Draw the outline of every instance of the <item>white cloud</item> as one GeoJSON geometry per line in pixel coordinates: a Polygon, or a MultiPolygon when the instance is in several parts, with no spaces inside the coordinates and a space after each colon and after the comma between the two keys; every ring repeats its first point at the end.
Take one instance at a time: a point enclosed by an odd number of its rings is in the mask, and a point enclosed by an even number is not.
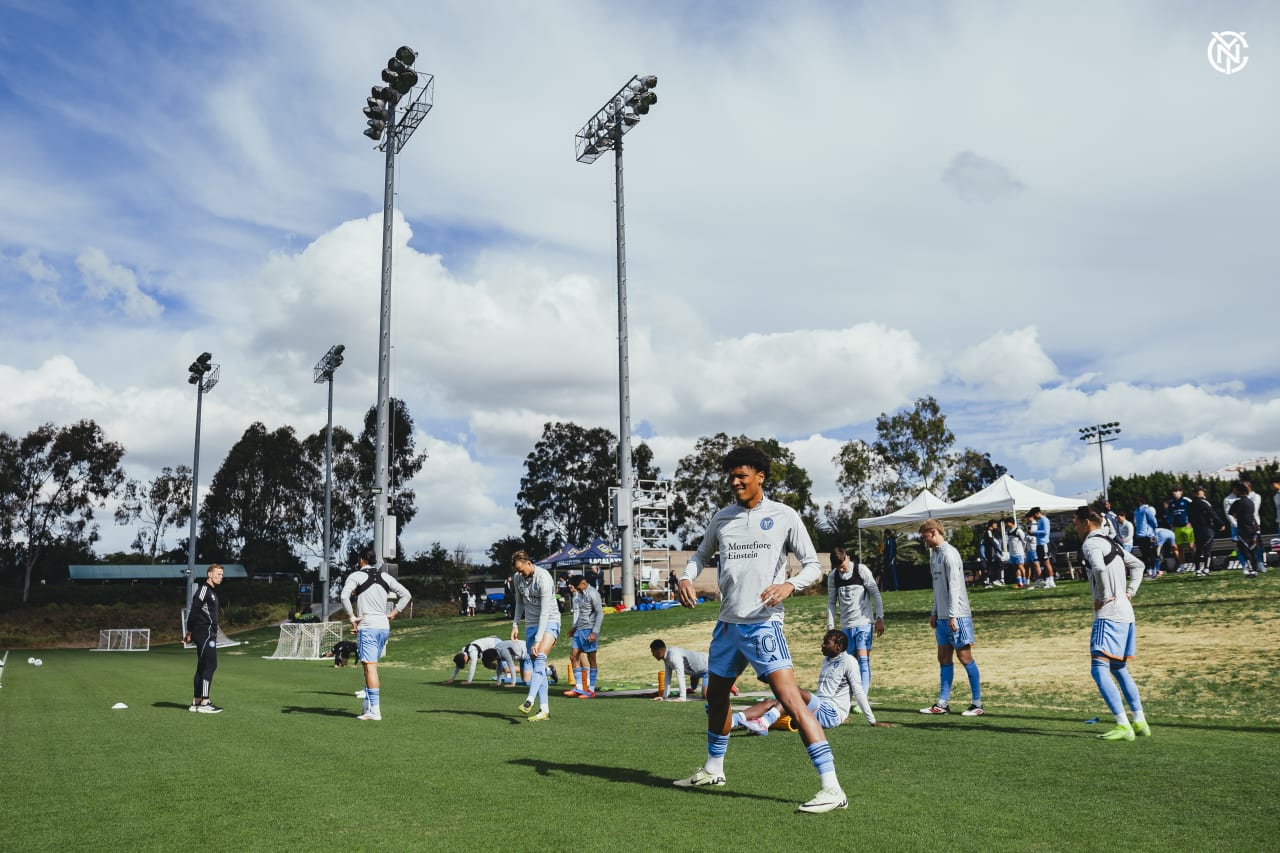
{"type": "Polygon", "coordinates": [[[1030,326],[1011,332],[1000,331],[961,353],[949,365],[949,373],[960,381],[977,387],[986,398],[996,400],[1024,398],[1059,376],[1056,367],[1040,346],[1036,326],[1030,326]]]}
{"type": "Polygon", "coordinates": [[[995,161],[966,150],[956,154],[948,164],[942,175],[942,181],[964,202],[991,203],[1009,198],[1027,189],[1026,185],[1016,177],[1010,169],[995,161]]]}
{"type": "Polygon", "coordinates": [[[141,319],[155,319],[163,312],[161,306],[140,288],[137,276],[133,271],[111,261],[101,249],[88,248],[76,258],[76,264],[82,275],[86,293],[94,300],[117,303],[124,316],[141,319]]]}

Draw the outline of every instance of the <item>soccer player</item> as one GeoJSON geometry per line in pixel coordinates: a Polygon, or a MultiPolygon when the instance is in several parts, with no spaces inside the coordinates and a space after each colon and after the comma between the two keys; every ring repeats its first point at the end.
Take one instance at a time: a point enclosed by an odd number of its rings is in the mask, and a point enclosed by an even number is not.
{"type": "Polygon", "coordinates": [[[1049,552],[1051,537],[1051,527],[1049,519],[1043,514],[1040,507],[1033,507],[1027,516],[1031,524],[1031,536],[1034,542],[1035,551],[1040,570],[1040,576],[1036,584],[1038,588],[1051,589],[1056,588],[1056,581],[1054,575],[1054,571],[1049,552]]]}
{"type": "Polygon", "coordinates": [[[357,720],[381,721],[378,662],[385,653],[390,627],[389,622],[403,612],[413,596],[396,578],[384,572],[376,563],[377,556],[371,547],[359,555],[357,568],[348,577],[341,592],[341,601],[349,617],[358,648],[358,657],[363,667],[365,682],[364,708],[357,720]],[[388,612],[388,602],[392,591],[398,596],[395,607],[388,612]]]}
{"type": "Polygon", "coordinates": [[[223,709],[211,703],[209,696],[211,684],[217,665],[217,640],[219,620],[219,601],[216,588],[223,581],[224,567],[216,563],[210,565],[203,583],[195,588],[188,614],[187,627],[184,643],[191,643],[196,647],[197,663],[194,679],[193,700],[189,710],[193,712],[212,714],[220,713],[223,709]]]}
{"type": "Polygon", "coordinates": [[[942,525],[937,519],[927,519],[919,528],[921,539],[930,550],[930,568],[933,590],[933,604],[929,625],[935,630],[937,657],[940,667],[940,686],[939,699],[934,705],[919,710],[923,714],[945,715],[950,713],[949,702],[954,674],[953,655],[965,669],[971,690],[972,702],[962,716],[983,716],[979,669],[972,657],[971,647],[975,639],[970,607],[964,582],[963,562],[956,548],[946,541],[942,525]]]}
{"type": "Polygon", "coordinates": [[[478,661],[479,663],[483,652],[496,648],[501,639],[495,635],[478,639],[469,643],[453,658],[454,670],[451,676],[445,683],[450,684],[454,683],[462,669],[469,665],[468,675],[464,684],[469,685],[473,682],[478,661]]]}
{"type": "Polygon", "coordinates": [[[598,672],[597,657],[599,635],[603,620],[603,608],[600,595],[582,575],[569,578],[569,586],[573,590],[572,605],[573,623],[571,645],[571,663],[575,684],[572,690],[565,691],[564,695],[582,698],[594,698],[598,672]]]}
{"type": "Polygon", "coordinates": [[[821,568],[806,529],[794,509],[764,497],[763,487],[772,466],[769,457],[753,445],[731,449],[721,464],[737,501],[714,514],[699,547],[690,558],[679,583],[679,599],[686,608],[698,604],[693,582],[718,551],[721,560],[717,575],[721,603],[709,653],[706,763],[689,777],[673,782],[678,787],[724,786],[724,761],[731,729],[730,704],[731,687],[749,663],[794,720],[820,780],[821,790],[797,809],[804,813],[820,813],[848,807],[848,800],[838,780],[833,755],[821,727],[808,708],[795,681],[793,665],[782,629],[784,599],[820,580],[821,568]],[[794,553],[804,567],[797,576],[787,579],[787,553],[794,553]]]}
{"type": "Polygon", "coordinates": [[[1176,573],[1190,572],[1194,567],[1191,558],[1194,551],[1194,531],[1190,522],[1189,513],[1191,501],[1183,495],[1181,484],[1175,484],[1171,491],[1171,497],[1166,503],[1165,507],[1167,524],[1174,534],[1177,557],[1176,573]]]}
{"type": "Polygon", "coordinates": [[[1095,509],[1082,505],[1076,512],[1073,523],[1082,540],[1081,551],[1091,588],[1095,613],[1090,642],[1092,675],[1107,706],[1115,716],[1116,726],[1098,737],[1105,740],[1134,740],[1135,732],[1148,737],[1152,732],[1145,719],[1137,687],[1125,664],[1135,653],[1135,615],[1130,601],[1140,586],[1145,567],[1142,561],[1121,549],[1115,541],[1101,532],[1102,519],[1095,509]],[[1124,701],[1128,702],[1135,718],[1131,725],[1124,710],[1124,701]]]}
{"type": "Polygon", "coordinates": [[[1025,560],[1028,541],[1026,534],[1016,523],[1012,517],[1006,517],[1003,521],[1004,525],[1006,546],[1008,564],[1014,569],[1016,589],[1026,589],[1029,584],[1023,566],[1025,560]]]}
{"type": "Polygon", "coordinates": [[[526,552],[518,551],[511,557],[516,574],[515,581],[516,600],[510,640],[519,639],[519,623],[523,617],[525,624],[525,640],[533,665],[528,694],[519,709],[531,721],[549,721],[548,676],[548,656],[558,637],[560,630],[560,614],[555,598],[555,584],[549,572],[536,566],[526,552]],[[540,709],[534,714],[535,699],[540,709]]]}
{"type": "MultiPolygon", "coordinates": [[[[848,633],[839,629],[830,629],[825,634],[820,648],[824,659],[820,670],[816,695],[802,689],[800,692],[817,721],[826,730],[843,724],[850,715],[851,701],[855,701],[870,726],[891,727],[889,723],[877,722],[861,686],[860,674],[853,660],[847,653],[848,633]]],[[[759,701],[744,711],[732,714],[733,726],[743,726],[755,734],[767,736],[769,729],[780,717],[783,712],[781,704],[775,699],[768,698],[759,701]]]]}
{"type": "Polygon", "coordinates": [[[1145,497],[1140,497],[1134,515],[1134,539],[1146,568],[1147,577],[1156,577],[1159,570],[1160,564],[1156,540],[1157,523],[1155,509],[1147,501],[1145,497]]]}
{"type": "Polygon", "coordinates": [[[667,647],[663,639],[654,639],[650,645],[651,654],[655,659],[663,662],[665,667],[664,688],[653,697],[657,701],[665,701],[678,680],[678,688],[675,698],[669,701],[686,701],[686,675],[695,689],[706,684],[709,662],[707,653],[695,652],[676,647],[667,647]]]}
{"type": "Polygon", "coordinates": [[[522,640],[505,640],[498,643],[492,653],[485,653],[482,660],[485,666],[496,669],[499,684],[507,689],[513,687],[519,682],[527,684],[533,676],[526,643],[522,640]],[[503,680],[505,672],[507,679],[503,680]]]}
{"type": "Polygon", "coordinates": [[[861,690],[864,694],[869,692],[871,677],[870,655],[873,639],[871,635],[882,636],[884,631],[883,600],[874,577],[867,566],[853,563],[843,548],[834,548],[830,557],[832,569],[828,577],[827,629],[835,628],[838,615],[839,627],[848,638],[845,647],[854,651],[860,675],[861,690]]]}

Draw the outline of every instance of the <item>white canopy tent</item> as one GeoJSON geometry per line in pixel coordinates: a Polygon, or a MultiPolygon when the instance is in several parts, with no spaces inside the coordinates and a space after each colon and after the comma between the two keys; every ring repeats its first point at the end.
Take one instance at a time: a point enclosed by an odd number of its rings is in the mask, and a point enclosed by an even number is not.
{"type": "Polygon", "coordinates": [[[1006,474],[981,491],[936,511],[933,517],[946,522],[948,526],[959,526],[979,524],[989,520],[1012,516],[1016,518],[1037,506],[1047,515],[1056,513],[1074,511],[1082,502],[1079,498],[1061,497],[1024,485],[1006,474]]]}
{"type": "Polygon", "coordinates": [[[953,505],[938,497],[926,488],[921,491],[914,499],[895,512],[882,516],[857,520],[858,529],[885,529],[904,530],[915,532],[921,522],[928,518],[939,517],[940,511],[953,505]]]}

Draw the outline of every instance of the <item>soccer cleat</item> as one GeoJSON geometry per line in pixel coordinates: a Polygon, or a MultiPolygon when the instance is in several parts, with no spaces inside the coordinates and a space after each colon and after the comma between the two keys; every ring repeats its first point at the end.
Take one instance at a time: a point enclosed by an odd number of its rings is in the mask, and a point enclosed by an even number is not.
{"type": "Polygon", "coordinates": [[[564,691],[562,695],[568,697],[574,697],[580,695],[581,691],[580,689],[575,687],[576,688],[564,691]]]}
{"type": "Polygon", "coordinates": [[[673,781],[673,785],[679,787],[687,787],[722,786],[727,782],[723,775],[716,775],[709,772],[703,768],[699,768],[690,777],[673,781]]]}
{"type": "Polygon", "coordinates": [[[769,726],[759,719],[744,720],[743,725],[747,730],[756,735],[764,736],[768,736],[769,732],[769,726]]]}
{"type": "Polygon", "coordinates": [[[1150,737],[1152,734],[1150,725],[1144,720],[1139,721],[1135,720],[1132,724],[1132,726],[1136,735],[1141,736],[1150,737]]]}
{"type": "Polygon", "coordinates": [[[811,799],[798,807],[797,811],[803,813],[823,813],[838,809],[847,808],[848,804],[847,798],[843,791],[837,788],[824,788],[811,799]]]}
{"type": "Polygon", "coordinates": [[[580,691],[576,693],[577,698],[582,699],[589,699],[594,698],[595,694],[594,691],[586,690],[588,691],[580,691]]]}
{"type": "Polygon", "coordinates": [[[1107,732],[1097,737],[1100,739],[1112,741],[1118,740],[1133,741],[1135,738],[1134,730],[1132,726],[1128,724],[1119,724],[1107,732]]]}
{"type": "Polygon", "coordinates": [[[369,721],[381,721],[380,708],[370,708],[360,715],[356,716],[358,720],[369,721]]]}
{"type": "Polygon", "coordinates": [[[985,713],[982,707],[977,704],[971,704],[965,711],[961,712],[962,716],[971,717],[981,716],[985,713]]]}
{"type": "Polygon", "coordinates": [[[366,691],[363,689],[359,690],[354,693],[355,698],[359,698],[362,699],[366,698],[366,691]]]}
{"type": "Polygon", "coordinates": [[[198,706],[197,711],[203,714],[217,714],[222,712],[224,709],[211,703],[206,703],[198,706]]]}
{"type": "Polygon", "coordinates": [[[926,708],[919,709],[919,713],[929,715],[945,715],[950,713],[949,706],[945,704],[938,703],[926,708]]]}
{"type": "Polygon", "coordinates": [[[1002,580],[996,580],[992,582],[992,586],[1000,587],[1004,587],[1006,583],[1002,580]]]}
{"type": "Polygon", "coordinates": [[[542,721],[546,721],[550,719],[549,710],[543,709],[535,715],[528,717],[527,721],[531,722],[542,721]]]}
{"type": "Polygon", "coordinates": [[[526,699],[519,707],[519,712],[527,716],[533,712],[535,707],[534,703],[532,699],[526,699]]]}

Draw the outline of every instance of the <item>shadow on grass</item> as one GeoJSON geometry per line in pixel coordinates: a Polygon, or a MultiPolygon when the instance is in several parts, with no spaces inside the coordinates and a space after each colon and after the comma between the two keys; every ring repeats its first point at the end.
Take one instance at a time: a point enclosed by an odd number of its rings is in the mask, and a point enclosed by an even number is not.
{"type": "Polygon", "coordinates": [[[174,709],[188,711],[190,707],[190,703],[160,702],[154,702],[152,705],[153,708],[168,709],[174,709]]]}
{"type": "Polygon", "coordinates": [[[509,722],[516,725],[526,722],[525,718],[497,712],[473,710],[437,709],[420,709],[417,713],[426,714],[449,714],[485,718],[509,722]]]}
{"type": "MultiPolygon", "coordinates": [[[[590,777],[609,782],[617,782],[667,790],[675,789],[671,779],[631,767],[615,767],[578,763],[561,763],[529,758],[513,759],[509,764],[530,767],[541,776],[548,776],[556,772],[590,777]]],[[[740,792],[718,787],[713,788],[709,787],[706,792],[721,796],[774,802],[791,803],[789,799],[740,792]]]]}
{"type": "Polygon", "coordinates": [[[329,708],[298,706],[284,706],[281,710],[281,714],[305,714],[325,716],[354,718],[353,712],[349,710],[344,710],[329,708]]]}
{"type": "MultiPolygon", "coordinates": [[[[1006,726],[1003,721],[1008,720],[1034,721],[1050,725],[1075,724],[1086,725],[1083,720],[1073,717],[1068,719],[1001,711],[988,710],[982,719],[991,723],[987,728],[975,720],[973,724],[939,720],[935,717],[920,715],[921,721],[902,721],[903,726],[913,728],[955,728],[982,731],[986,728],[1003,732],[1018,732],[1056,735],[1061,733],[1042,728],[1006,726]]],[[[1214,731],[1236,731],[1245,733],[1280,734],[1280,726],[1268,725],[1241,725],[1229,721],[1191,720],[1161,720],[1157,718],[1152,722],[1152,730],[1167,729],[1180,729],[1214,731]]],[[[909,714],[916,713],[915,709],[877,706],[877,710],[909,714]]],[[[1108,722],[1105,714],[1100,721],[1108,722]]]]}

